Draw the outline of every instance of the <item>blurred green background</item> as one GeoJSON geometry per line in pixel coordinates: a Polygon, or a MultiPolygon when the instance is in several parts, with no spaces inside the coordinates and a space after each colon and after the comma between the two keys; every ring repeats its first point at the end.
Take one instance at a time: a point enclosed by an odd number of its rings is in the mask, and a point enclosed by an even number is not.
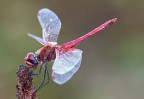
{"type": "MultiPolygon", "coordinates": [[[[11,0],[0,0],[0,67],[0,95],[1,99],[16,99],[16,91],[15,87],[16,83],[16,74],[18,67],[24,63],[23,59],[28,52],[33,52],[43,46],[34,40],[28,37],[26,33],[31,32],[36,35],[41,36],[41,28],[39,24],[36,16],[39,9],[44,8],[48,8],[54,11],[59,17],[61,19],[62,25],[58,41],[58,45],[81,36],[108,20],[117,17],[118,21],[113,25],[107,29],[96,35],[86,40],[75,48],[83,49],[83,60],[81,66],[79,70],[69,82],[61,86],[56,84],[52,81],[37,94],[39,99],[143,99],[144,97],[144,33],[144,1],[140,0],[11,0]]],[[[41,82],[41,77],[34,79],[35,86],[38,87],[41,82]]],[[[51,70],[52,63],[50,63],[49,70],[51,70]]]]}

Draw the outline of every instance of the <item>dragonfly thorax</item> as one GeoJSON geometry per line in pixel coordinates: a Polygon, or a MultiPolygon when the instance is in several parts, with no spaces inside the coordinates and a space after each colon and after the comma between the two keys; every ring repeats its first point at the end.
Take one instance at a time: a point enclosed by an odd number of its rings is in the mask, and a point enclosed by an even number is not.
{"type": "Polygon", "coordinates": [[[48,62],[55,59],[56,58],[55,47],[53,46],[45,46],[41,48],[37,53],[38,57],[37,55],[38,60],[44,62],[48,62]]]}

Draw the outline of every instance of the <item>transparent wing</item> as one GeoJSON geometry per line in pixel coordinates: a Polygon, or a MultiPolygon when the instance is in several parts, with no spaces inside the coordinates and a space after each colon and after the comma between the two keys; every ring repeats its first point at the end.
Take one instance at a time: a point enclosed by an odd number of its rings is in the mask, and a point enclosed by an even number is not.
{"type": "Polygon", "coordinates": [[[48,9],[44,8],[45,9],[41,9],[38,13],[38,17],[37,15],[39,21],[42,28],[43,36],[43,40],[47,42],[48,43],[57,44],[57,40],[61,26],[61,22],[57,16],[54,12],[48,9]]]}
{"type": "Polygon", "coordinates": [[[61,51],[57,50],[56,53],[56,58],[54,64],[52,68],[52,73],[53,81],[58,84],[63,84],[72,78],[72,76],[76,73],[79,68],[81,64],[82,56],[82,51],[78,49],[74,49],[73,47],[73,49],[66,51],[61,51]]]}
{"type": "Polygon", "coordinates": [[[28,37],[29,36],[39,42],[40,44],[45,45],[47,44],[45,43],[47,42],[43,41],[43,39],[37,36],[30,33],[28,33],[28,37]]]}

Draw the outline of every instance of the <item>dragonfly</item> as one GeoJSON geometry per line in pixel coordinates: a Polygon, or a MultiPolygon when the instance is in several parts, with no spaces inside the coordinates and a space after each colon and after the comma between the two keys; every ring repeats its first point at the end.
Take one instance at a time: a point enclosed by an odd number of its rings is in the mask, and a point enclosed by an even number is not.
{"type": "Polygon", "coordinates": [[[44,46],[38,50],[34,53],[31,52],[26,55],[25,60],[26,65],[30,67],[34,70],[40,65],[38,73],[33,75],[40,75],[42,67],[44,67],[44,74],[42,83],[39,87],[38,89],[42,88],[44,86],[49,83],[50,77],[49,78],[48,68],[47,66],[50,61],[54,61],[54,63],[52,67],[52,73],[51,75],[54,82],[60,85],[64,84],[65,83],[70,80],[80,67],[82,59],[82,50],[74,48],[74,47],[87,38],[105,29],[110,26],[114,23],[116,22],[117,18],[113,18],[113,19],[107,21],[98,27],[84,35],[76,39],[69,42],[67,42],[61,45],[57,45],[57,41],[58,37],[61,27],[61,22],[59,18],[54,12],[49,9],[45,8],[38,10],[38,12],[37,17],[42,28],[42,38],[30,33],[28,33],[28,37],[29,36],[37,41],[44,46]],[[47,75],[48,77],[48,82],[44,84],[44,82],[46,78],[47,75]]]}

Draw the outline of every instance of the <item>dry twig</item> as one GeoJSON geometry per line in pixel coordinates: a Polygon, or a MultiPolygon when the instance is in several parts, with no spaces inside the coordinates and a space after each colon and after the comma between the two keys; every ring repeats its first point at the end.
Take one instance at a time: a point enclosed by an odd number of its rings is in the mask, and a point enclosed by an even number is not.
{"type": "Polygon", "coordinates": [[[32,81],[33,77],[32,79],[31,75],[33,71],[29,68],[26,66],[22,66],[24,65],[20,66],[19,67],[17,74],[17,86],[16,84],[17,94],[16,95],[18,99],[36,99],[36,90],[34,86],[32,85],[32,81]]]}

